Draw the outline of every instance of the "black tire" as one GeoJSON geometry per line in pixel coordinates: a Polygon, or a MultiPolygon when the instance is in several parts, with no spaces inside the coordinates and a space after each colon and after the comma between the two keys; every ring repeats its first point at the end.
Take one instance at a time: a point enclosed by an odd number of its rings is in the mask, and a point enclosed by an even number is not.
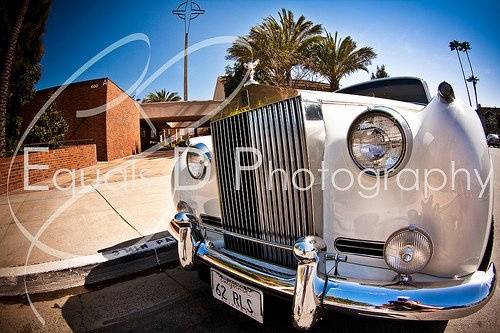
{"type": "Polygon", "coordinates": [[[494,218],[492,218],[492,223],[491,225],[490,232],[486,249],[483,257],[481,262],[479,266],[479,270],[484,271],[486,271],[491,260],[492,253],[494,240],[494,218]]]}

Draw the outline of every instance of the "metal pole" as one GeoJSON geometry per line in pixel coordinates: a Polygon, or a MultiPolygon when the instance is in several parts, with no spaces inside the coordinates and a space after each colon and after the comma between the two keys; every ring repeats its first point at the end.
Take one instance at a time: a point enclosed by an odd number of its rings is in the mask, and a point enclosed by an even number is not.
{"type": "Polygon", "coordinates": [[[188,99],[188,55],[187,51],[188,47],[188,32],[185,32],[184,45],[184,101],[187,101],[188,99]]]}
{"type": "Polygon", "coordinates": [[[205,10],[201,9],[199,5],[191,0],[188,0],[181,3],[172,13],[177,16],[184,21],[184,28],[185,32],[184,39],[184,101],[188,101],[188,51],[187,53],[188,45],[188,38],[190,23],[190,21],[196,18],[200,15],[204,14],[205,10]]]}

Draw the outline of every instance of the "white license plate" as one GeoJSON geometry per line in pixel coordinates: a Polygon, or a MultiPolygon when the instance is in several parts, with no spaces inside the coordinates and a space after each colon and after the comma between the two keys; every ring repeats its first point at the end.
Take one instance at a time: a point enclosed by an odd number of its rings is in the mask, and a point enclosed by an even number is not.
{"type": "Polygon", "coordinates": [[[211,272],[211,281],[212,293],[215,298],[221,301],[247,315],[257,321],[263,324],[263,295],[262,291],[253,288],[231,278],[219,272],[212,269],[211,272]]]}

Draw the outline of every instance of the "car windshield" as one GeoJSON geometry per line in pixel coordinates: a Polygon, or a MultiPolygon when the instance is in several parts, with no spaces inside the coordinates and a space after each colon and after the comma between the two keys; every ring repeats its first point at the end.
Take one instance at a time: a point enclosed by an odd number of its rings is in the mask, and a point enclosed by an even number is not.
{"type": "Polygon", "coordinates": [[[335,92],[340,93],[358,95],[383,98],[425,105],[429,104],[430,98],[426,84],[422,80],[415,78],[390,78],[370,81],[340,89],[335,92]]]}

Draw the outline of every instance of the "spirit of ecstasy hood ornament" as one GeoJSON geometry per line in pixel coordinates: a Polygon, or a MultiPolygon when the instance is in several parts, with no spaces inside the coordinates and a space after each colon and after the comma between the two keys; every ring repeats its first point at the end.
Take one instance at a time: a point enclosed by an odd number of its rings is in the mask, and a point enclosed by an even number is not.
{"type": "Polygon", "coordinates": [[[250,70],[249,78],[247,82],[243,85],[246,86],[254,84],[259,84],[254,78],[256,68],[259,63],[259,59],[258,59],[253,62],[249,62],[244,64],[244,67],[249,70],[250,70]]]}

